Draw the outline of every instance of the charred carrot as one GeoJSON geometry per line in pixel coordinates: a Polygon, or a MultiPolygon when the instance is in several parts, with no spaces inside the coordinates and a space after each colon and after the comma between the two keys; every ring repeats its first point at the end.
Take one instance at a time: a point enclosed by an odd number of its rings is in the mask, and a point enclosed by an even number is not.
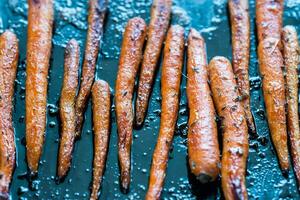
{"type": "Polygon", "coordinates": [[[280,50],[281,48],[281,41],[283,1],[265,0],[259,0],[256,2],[256,6],[257,29],[259,41],[258,49],[259,67],[262,78],[262,84],[263,92],[266,108],[267,116],[271,137],[278,156],[279,162],[282,170],[286,171],[289,169],[286,122],[285,107],[286,100],[284,75],[282,70],[283,66],[283,58],[280,50]]]}
{"type": "Polygon", "coordinates": [[[237,85],[235,79],[230,61],[223,57],[214,57],[209,64],[209,74],[211,85],[211,89],[217,112],[222,121],[223,139],[222,165],[221,172],[223,192],[226,200],[241,199],[248,199],[247,195],[247,191],[245,183],[246,164],[248,155],[248,129],[242,104],[239,102],[237,85]]]}
{"type": "Polygon", "coordinates": [[[53,19],[53,0],[28,0],[29,9],[28,12],[28,32],[27,47],[26,88],[26,139],[27,159],[29,170],[33,173],[37,173],[39,161],[42,153],[46,128],[46,117],[47,95],[47,89],[48,83],[47,78],[48,74],[49,62],[51,54],[51,46],[53,19]]]}
{"type": "Polygon", "coordinates": [[[169,152],[171,144],[173,139],[178,112],[179,104],[180,87],[182,68],[183,63],[184,45],[184,30],[181,26],[175,25],[170,27],[167,35],[166,42],[164,50],[164,58],[162,68],[161,86],[162,104],[162,108],[160,128],[159,134],[156,146],[153,154],[148,190],[145,199],[149,200],[152,199],[159,199],[163,186],[164,178],[165,178],[169,152]]]}
{"type": "Polygon", "coordinates": [[[73,147],[74,145],[76,120],[75,111],[75,106],[76,92],[78,84],[78,76],[80,49],[78,44],[76,40],[72,39],[67,45],[65,51],[64,77],[63,83],[60,100],[60,117],[62,125],[61,126],[61,137],[58,158],[58,169],[57,173],[59,178],[63,178],[67,173],[69,169],[71,164],[73,147]]]}
{"type": "Polygon", "coordinates": [[[300,48],[299,47],[298,38],[296,30],[293,26],[284,26],[282,37],[283,47],[284,63],[286,71],[286,77],[287,113],[287,120],[288,130],[290,138],[291,149],[293,161],[293,165],[297,180],[300,185],[300,182],[300,132],[299,127],[298,104],[298,76],[299,52],[300,48]]]}
{"type": "Polygon", "coordinates": [[[98,200],[98,192],[100,188],[105,166],[107,153],[108,149],[109,133],[110,123],[110,108],[111,104],[110,99],[110,90],[109,85],[105,81],[99,80],[94,83],[92,89],[93,114],[94,139],[94,153],[93,168],[93,172],[92,191],[90,199],[93,200],[98,200]]]}
{"type": "Polygon", "coordinates": [[[13,172],[15,166],[16,152],[14,136],[14,131],[12,119],[13,104],[14,88],[14,84],[16,76],[18,59],[19,52],[18,47],[18,40],[15,34],[9,31],[5,31],[0,37],[0,119],[1,117],[0,124],[0,176],[0,199],[9,199],[9,188],[13,172]]]}
{"type": "Polygon", "coordinates": [[[132,102],[134,85],[135,79],[142,57],[143,46],[146,34],[147,26],[143,19],[136,17],[128,21],[123,38],[122,47],[119,64],[119,68],[116,83],[115,99],[116,109],[116,114],[118,130],[118,152],[120,168],[120,172],[121,186],[125,193],[128,191],[130,183],[130,167],[132,135],[133,125],[133,115],[132,102]]]}
{"type": "Polygon", "coordinates": [[[255,127],[253,117],[250,108],[250,90],[249,75],[248,71],[249,67],[250,40],[250,26],[249,9],[249,5],[248,0],[229,0],[229,7],[231,23],[232,40],[233,68],[234,73],[237,78],[237,82],[241,98],[241,102],[244,108],[246,118],[249,130],[251,133],[255,133],[255,127]]]}
{"type": "Polygon", "coordinates": [[[187,92],[189,111],[188,147],[189,164],[191,171],[201,183],[213,181],[218,177],[219,172],[220,156],[217,131],[217,125],[215,119],[215,111],[208,83],[207,64],[206,47],[204,39],[201,36],[195,29],[191,29],[188,39],[188,50],[187,73],[188,77],[187,82],[187,92]]]}
{"type": "Polygon", "coordinates": [[[92,84],[93,84],[96,65],[99,49],[100,43],[103,33],[104,21],[107,9],[107,0],[90,0],[89,3],[88,28],[87,38],[85,51],[85,55],[82,70],[81,80],[80,87],[76,101],[75,107],[76,115],[76,138],[80,137],[83,123],[84,119],[84,115],[91,90],[92,84]]]}
{"type": "Polygon", "coordinates": [[[172,4],[172,0],[154,0],[151,11],[151,19],[148,30],[148,38],[144,54],[139,81],[136,104],[135,108],[136,110],[135,123],[137,126],[141,126],[144,120],[147,111],[148,103],[152,87],[154,77],[158,62],[160,56],[161,50],[169,24],[172,4]]]}

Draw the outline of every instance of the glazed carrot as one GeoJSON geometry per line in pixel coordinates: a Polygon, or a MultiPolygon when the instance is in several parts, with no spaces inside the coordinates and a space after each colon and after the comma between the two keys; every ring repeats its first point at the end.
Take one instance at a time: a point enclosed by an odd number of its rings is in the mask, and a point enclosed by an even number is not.
{"type": "Polygon", "coordinates": [[[220,156],[217,129],[217,125],[215,119],[215,111],[208,83],[207,65],[206,48],[204,39],[201,36],[195,29],[191,29],[188,39],[188,50],[187,73],[188,77],[187,82],[187,93],[189,109],[189,118],[188,141],[188,149],[189,163],[191,171],[197,178],[202,183],[213,181],[218,177],[219,172],[220,156]]]}
{"type": "Polygon", "coordinates": [[[263,91],[267,114],[267,116],[271,137],[278,156],[279,162],[282,170],[286,171],[289,169],[286,122],[285,109],[285,104],[286,100],[284,75],[282,70],[283,64],[283,58],[280,50],[281,46],[281,32],[283,3],[281,0],[277,1],[271,0],[258,0],[257,3],[256,13],[257,21],[257,28],[259,40],[258,51],[259,63],[259,67],[262,78],[262,85],[263,91]]]}
{"type": "Polygon", "coordinates": [[[300,134],[299,126],[298,105],[298,76],[299,52],[300,48],[299,47],[298,38],[296,30],[292,25],[284,27],[282,36],[284,61],[286,72],[286,92],[287,98],[287,118],[288,130],[290,138],[291,149],[293,161],[293,165],[297,180],[300,185],[300,134]]]}
{"type": "Polygon", "coordinates": [[[229,7],[231,23],[232,40],[233,68],[234,73],[237,78],[237,82],[241,98],[241,102],[244,108],[246,118],[249,130],[251,133],[255,133],[255,127],[253,117],[250,108],[250,90],[249,75],[248,71],[249,67],[250,40],[250,26],[249,9],[248,0],[229,0],[229,7]]]}
{"type": "Polygon", "coordinates": [[[111,104],[110,99],[110,90],[109,85],[105,81],[99,80],[94,83],[92,89],[93,114],[94,139],[94,151],[93,170],[93,174],[92,191],[90,199],[93,200],[98,200],[98,192],[100,188],[105,166],[107,153],[108,149],[109,133],[110,123],[110,108],[111,104]]]}
{"type": "Polygon", "coordinates": [[[28,12],[28,32],[27,47],[26,88],[26,139],[27,159],[29,170],[33,173],[37,173],[39,161],[42,153],[46,128],[46,118],[47,92],[48,80],[47,80],[50,56],[51,54],[51,46],[53,19],[53,0],[28,0],[29,9],[28,12]]]}
{"type": "Polygon", "coordinates": [[[81,80],[80,87],[76,101],[75,109],[76,111],[76,138],[80,137],[83,123],[84,119],[84,115],[89,97],[94,78],[96,63],[98,55],[100,43],[103,33],[104,21],[107,9],[107,0],[90,0],[89,3],[88,28],[87,38],[86,42],[85,55],[82,70],[81,80]]]}
{"type": "Polygon", "coordinates": [[[170,148],[173,138],[177,119],[179,104],[180,85],[183,61],[184,47],[184,30],[181,26],[175,25],[170,27],[167,35],[166,42],[164,50],[164,58],[162,68],[161,87],[162,103],[162,107],[160,127],[159,135],[158,137],[156,146],[153,154],[148,190],[145,199],[149,200],[152,199],[159,199],[163,186],[164,178],[165,178],[168,159],[170,148]]]}
{"type": "Polygon", "coordinates": [[[58,169],[57,173],[59,178],[63,178],[67,173],[69,169],[71,164],[73,147],[74,145],[76,120],[75,111],[75,106],[76,92],[78,84],[78,76],[80,49],[78,44],[76,40],[72,39],[67,45],[65,51],[64,77],[63,83],[60,100],[60,117],[62,125],[61,126],[61,137],[58,158],[58,169]]]}
{"type": "Polygon", "coordinates": [[[283,7],[283,0],[257,0],[256,3],[256,21],[257,29],[258,41],[262,41],[266,38],[270,37],[275,38],[279,40],[281,39],[282,21],[283,7]]]}
{"type": "Polygon", "coordinates": [[[151,11],[151,19],[148,30],[148,38],[144,54],[140,76],[135,109],[136,109],[135,122],[136,126],[141,126],[144,120],[146,114],[151,91],[155,74],[163,43],[169,24],[172,4],[172,0],[153,0],[153,3],[151,11]]]}
{"type": "Polygon", "coordinates": [[[0,37],[0,120],[0,162],[0,199],[9,199],[9,188],[13,172],[15,165],[16,153],[14,135],[14,131],[12,119],[13,104],[14,88],[14,84],[16,76],[19,51],[18,48],[18,40],[15,34],[9,31],[5,31],[0,37]]]}
{"type": "Polygon", "coordinates": [[[135,79],[142,57],[143,46],[146,34],[147,26],[143,19],[136,17],[128,21],[123,38],[122,48],[120,57],[118,75],[117,74],[116,84],[115,97],[117,125],[118,127],[118,152],[120,168],[120,172],[121,186],[125,193],[128,191],[130,183],[130,167],[132,135],[133,125],[133,113],[132,102],[135,79]]]}
{"type": "Polygon", "coordinates": [[[248,155],[248,129],[242,104],[238,101],[238,90],[232,68],[229,60],[223,57],[214,57],[209,64],[209,74],[211,85],[211,89],[217,112],[222,121],[223,139],[222,165],[221,172],[223,192],[226,200],[241,199],[248,199],[247,195],[247,191],[245,183],[246,164],[248,155]]]}

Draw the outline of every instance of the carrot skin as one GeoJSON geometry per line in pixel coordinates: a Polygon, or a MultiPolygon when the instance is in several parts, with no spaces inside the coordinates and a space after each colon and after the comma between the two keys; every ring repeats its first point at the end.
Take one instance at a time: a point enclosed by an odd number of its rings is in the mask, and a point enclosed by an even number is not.
{"type": "Polygon", "coordinates": [[[9,31],[5,31],[0,37],[0,103],[0,165],[0,199],[9,199],[9,188],[15,166],[16,155],[16,151],[14,135],[13,121],[12,117],[13,107],[14,87],[14,83],[16,78],[18,58],[19,54],[18,44],[18,40],[15,34],[9,31]]]}
{"type": "Polygon", "coordinates": [[[285,108],[286,99],[285,88],[285,84],[283,70],[283,58],[281,52],[282,44],[281,40],[282,24],[283,0],[276,1],[272,0],[257,0],[256,5],[256,16],[257,30],[259,42],[258,48],[259,68],[262,78],[262,85],[267,114],[267,117],[271,136],[279,161],[281,168],[284,172],[288,171],[289,167],[287,137],[286,117],[285,108]]]}
{"type": "Polygon", "coordinates": [[[218,141],[217,126],[215,119],[215,110],[210,92],[210,89],[208,84],[207,61],[205,41],[195,29],[191,29],[188,39],[188,49],[187,72],[187,92],[189,111],[188,147],[189,164],[191,171],[201,183],[206,183],[215,180],[219,174],[220,154],[218,141]]]}
{"type": "Polygon", "coordinates": [[[76,92],[78,84],[78,72],[79,66],[80,48],[76,40],[72,39],[67,45],[65,51],[64,77],[63,83],[60,100],[60,108],[61,130],[61,137],[58,158],[58,165],[57,174],[60,179],[66,176],[71,164],[73,148],[74,148],[75,131],[76,121],[75,108],[76,92]]]}
{"type": "Polygon", "coordinates": [[[108,149],[109,140],[110,118],[110,109],[111,105],[110,96],[110,89],[108,83],[102,80],[98,80],[93,84],[92,91],[93,112],[94,146],[93,172],[92,190],[90,200],[98,200],[98,193],[101,186],[102,176],[103,176],[106,160],[108,149]]]}
{"type": "Polygon", "coordinates": [[[296,29],[292,26],[286,26],[283,28],[282,39],[283,45],[283,49],[284,63],[286,71],[286,83],[287,113],[287,120],[288,130],[291,147],[291,152],[293,161],[293,165],[297,180],[300,186],[300,132],[299,127],[298,104],[298,74],[299,54],[299,50],[300,50],[299,46],[297,33],[296,29]]]}
{"type": "Polygon", "coordinates": [[[147,26],[144,20],[138,17],[128,20],[123,39],[122,46],[117,77],[116,82],[115,99],[116,109],[116,113],[118,132],[118,152],[120,169],[120,173],[121,187],[125,193],[128,191],[130,183],[131,147],[132,140],[133,122],[133,113],[132,102],[135,79],[142,58],[142,54],[146,33],[147,26]]]}
{"type": "Polygon", "coordinates": [[[209,64],[209,74],[213,98],[217,112],[222,121],[223,141],[222,164],[221,173],[222,181],[221,179],[223,192],[226,200],[243,199],[248,199],[245,181],[246,166],[249,148],[248,139],[248,130],[245,116],[242,104],[238,101],[238,89],[231,65],[229,60],[223,57],[214,57],[209,64]]]}
{"type": "Polygon", "coordinates": [[[255,126],[252,114],[250,108],[250,93],[249,72],[248,74],[249,66],[250,42],[250,25],[249,8],[249,4],[248,0],[229,0],[229,6],[231,26],[232,37],[233,71],[237,78],[237,83],[239,88],[239,92],[242,100],[241,102],[243,105],[248,126],[250,132],[253,134],[255,133],[255,126]]]}
{"type": "Polygon", "coordinates": [[[144,54],[139,81],[137,96],[136,104],[135,109],[136,109],[135,118],[135,124],[140,127],[144,121],[146,114],[149,100],[152,88],[154,78],[163,43],[169,24],[171,14],[172,0],[154,0],[151,11],[151,19],[148,30],[148,38],[144,54]]]}
{"type": "Polygon", "coordinates": [[[46,117],[47,95],[49,62],[51,54],[51,46],[53,19],[53,0],[28,0],[29,9],[28,12],[28,32],[27,47],[26,88],[26,138],[27,160],[29,169],[33,174],[37,173],[39,162],[42,152],[46,128],[46,117]]]}
{"type": "Polygon", "coordinates": [[[172,142],[176,125],[178,113],[179,105],[180,87],[182,68],[183,64],[184,46],[184,30],[180,25],[175,25],[170,27],[167,35],[166,42],[164,50],[164,58],[162,68],[161,86],[162,104],[161,120],[160,125],[160,129],[158,137],[157,142],[153,155],[151,168],[148,189],[145,199],[147,200],[154,199],[159,199],[162,191],[164,180],[166,173],[167,164],[168,160],[168,156],[172,142]]]}
{"type": "Polygon", "coordinates": [[[81,134],[84,119],[84,115],[91,90],[92,85],[94,81],[95,72],[97,59],[99,50],[100,42],[103,34],[103,30],[104,22],[107,10],[107,0],[89,0],[88,29],[84,59],[83,63],[81,79],[80,88],[76,99],[76,103],[75,107],[76,111],[76,138],[79,138],[81,134]]]}

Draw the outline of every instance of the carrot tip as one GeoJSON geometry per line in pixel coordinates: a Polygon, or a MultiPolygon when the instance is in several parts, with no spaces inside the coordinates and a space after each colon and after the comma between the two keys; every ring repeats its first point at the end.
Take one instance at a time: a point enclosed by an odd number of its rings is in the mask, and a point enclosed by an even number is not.
{"type": "Polygon", "coordinates": [[[129,184],[127,183],[123,183],[122,181],[121,188],[121,192],[124,194],[128,194],[129,192],[129,184]]]}

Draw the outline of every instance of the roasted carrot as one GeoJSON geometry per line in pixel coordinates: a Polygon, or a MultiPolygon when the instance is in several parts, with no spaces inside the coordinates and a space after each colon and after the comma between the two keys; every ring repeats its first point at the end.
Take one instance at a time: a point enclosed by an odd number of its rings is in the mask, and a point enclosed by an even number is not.
{"type": "Polygon", "coordinates": [[[0,37],[0,120],[0,162],[0,199],[9,199],[9,188],[13,172],[15,166],[16,152],[14,136],[14,131],[12,119],[13,104],[14,88],[14,84],[16,76],[18,59],[19,52],[18,47],[18,40],[15,34],[9,31],[5,31],[0,37]]]}
{"type": "Polygon", "coordinates": [[[286,100],[285,89],[285,84],[283,70],[283,58],[281,52],[281,33],[283,2],[280,0],[277,1],[273,0],[258,0],[256,7],[257,29],[259,41],[258,49],[259,67],[262,78],[262,85],[265,103],[266,106],[267,116],[271,137],[278,156],[279,162],[282,170],[285,171],[289,169],[286,122],[285,107],[286,100]]]}
{"type": "Polygon", "coordinates": [[[27,47],[26,88],[26,139],[27,159],[29,170],[33,173],[37,173],[39,162],[42,152],[46,127],[46,117],[47,95],[47,91],[48,83],[47,79],[49,66],[49,62],[51,54],[51,46],[53,19],[53,0],[28,0],[29,9],[28,12],[28,32],[27,47]]]}
{"type": "Polygon", "coordinates": [[[300,182],[300,132],[299,127],[298,104],[298,76],[299,52],[300,48],[299,47],[298,38],[296,30],[293,26],[284,26],[282,37],[283,47],[284,63],[286,71],[286,81],[287,115],[287,120],[288,130],[290,138],[291,149],[293,161],[293,165],[297,180],[299,186],[300,182]]]}
{"type": "Polygon", "coordinates": [[[280,39],[281,39],[282,22],[283,6],[283,0],[257,0],[256,3],[256,21],[257,29],[258,41],[262,41],[266,38],[270,37],[275,38],[279,40],[279,44],[281,43],[280,39]]]}
{"type": "Polygon", "coordinates": [[[151,91],[155,74],[163,43],[169,24],[172,4],[172,0],[153,0],[153,3],[151,11],[151,19],[148,30],[148,38],[144,54],[139,81],[136,104],[135,109],[136,109],[135,122],[136,126],[141,126],[144,120],[146,114],[151,91]]]}
{"type": "Polygon", "coordinates": [[[131,163],[130,159],[132,138],[133,122],[133,113],[132,102],[135,79],[142,57],[143,46],[146,34],[147,26],[143,19],[136,17],[128,21],[123,38],[122,46],[119,64],[119,68],[117,77],[116,82],[115,99],[116,109],[116,114],[118,130],[118,151],[120,170],[121,188],[126,192],[128,191],[130,183],[130,167],[131,163]]]}
{"type": "Polygon", "coordinates": [[[59,178],[63,178],[67,173],[69,169],[71,164],[73,147],[74,146],[76,119],[75,112],[75,108],[76,92],[78,84],[78,76],[80,49],[78,44],[76,40],[72,39],[67,45],[65,51],[64,77],[63,83],[60,100],[60,116],[62,125],[61,126],[61,137],[58,158],[58,169],[57,173],[59,178]]]}
{"type": "Polygon", "coordinates": [[[241,199],[248,199],[247,195],[247,191],[245,183],[246,164],[248,155],[248,130],[243,107],[238,98],[238,90],[232,67],[229,60],[223,57],[214,57],[209,64],[209,74],[213,99],[216,107],[217,113],[221,119],[223,135],[223,144],[221,176],[222,188],[226,200],[241,199]]]}
{"type": "Polygon", "coordinates": [[[217,125],[215,119],[215,111],[208,83],[207,64],[206,47],[204,39],[201,36],[195,29],[191,29],[188,39],[188,49],[187,72],[188,79],[187,80],[187,92],[189,111],[188,147],[189,164],[191,171],[201,183],[213,181],[216,179],[219,173],[220,155],[217,131],[217,125]]]}
{"type": "Polygon", "coordinates": [[[159,134],[156,146],[153,154],[148,190],[145,199],[149,200],[152,199],[159,199],[163,186],[164,178],[165,178],[169,152],[172,142],[176,125],[178,113],[179,103],[180,87],[182,68],[183,63],[184,45],[184,29],[180,26],[174,25],[170,27],[167,35],[166,42],[164,50],[164,58],[162,68],[161,87],[162,103],[162,107],[160,127],[159,134]]]}
{"type": "Polygon", "coordinates": [[[255,133],[255,127],[253,117],[250,108],[250,90],[249,75],[248,71],[249,67],[250,40],[250,26],[249,9],[248,0],[229,0],[229,7],[231,23],[232,41],[233,69],[234,73],[237,78],[237,82],[241,98],[241,102],[244,108],[246,118],[249,130],[251,133],[255,133]]]}
{"type": "Polygon", "coordinates": [[[105,166],[107,153],[108,149],[109,133],[110,123],[110,108],[111,104],[110,99],[110,90],[109,85],[105,81],[99,80],[94,83],[92,89],[93,114],[94,139],[94,153],[93,168],[93,172],[92,191],[90,199],[93,200],[98,200],[98,192],[100,188],[105,166]]]}
{"type": "Polygon", "coordinates": [[[89,3],[88,28],[87,38],[86,42],[85,55],[82,70],[81,80],[80,87],[76,101],[75,107],[76,115],[76,138],[80,137],[83,123],[84,119],[84,115],[94,79],[96,65],[99,49],[100,43],[103,33],[104,21],[107,9],[107,0],[90,0],[89,3]]]}

